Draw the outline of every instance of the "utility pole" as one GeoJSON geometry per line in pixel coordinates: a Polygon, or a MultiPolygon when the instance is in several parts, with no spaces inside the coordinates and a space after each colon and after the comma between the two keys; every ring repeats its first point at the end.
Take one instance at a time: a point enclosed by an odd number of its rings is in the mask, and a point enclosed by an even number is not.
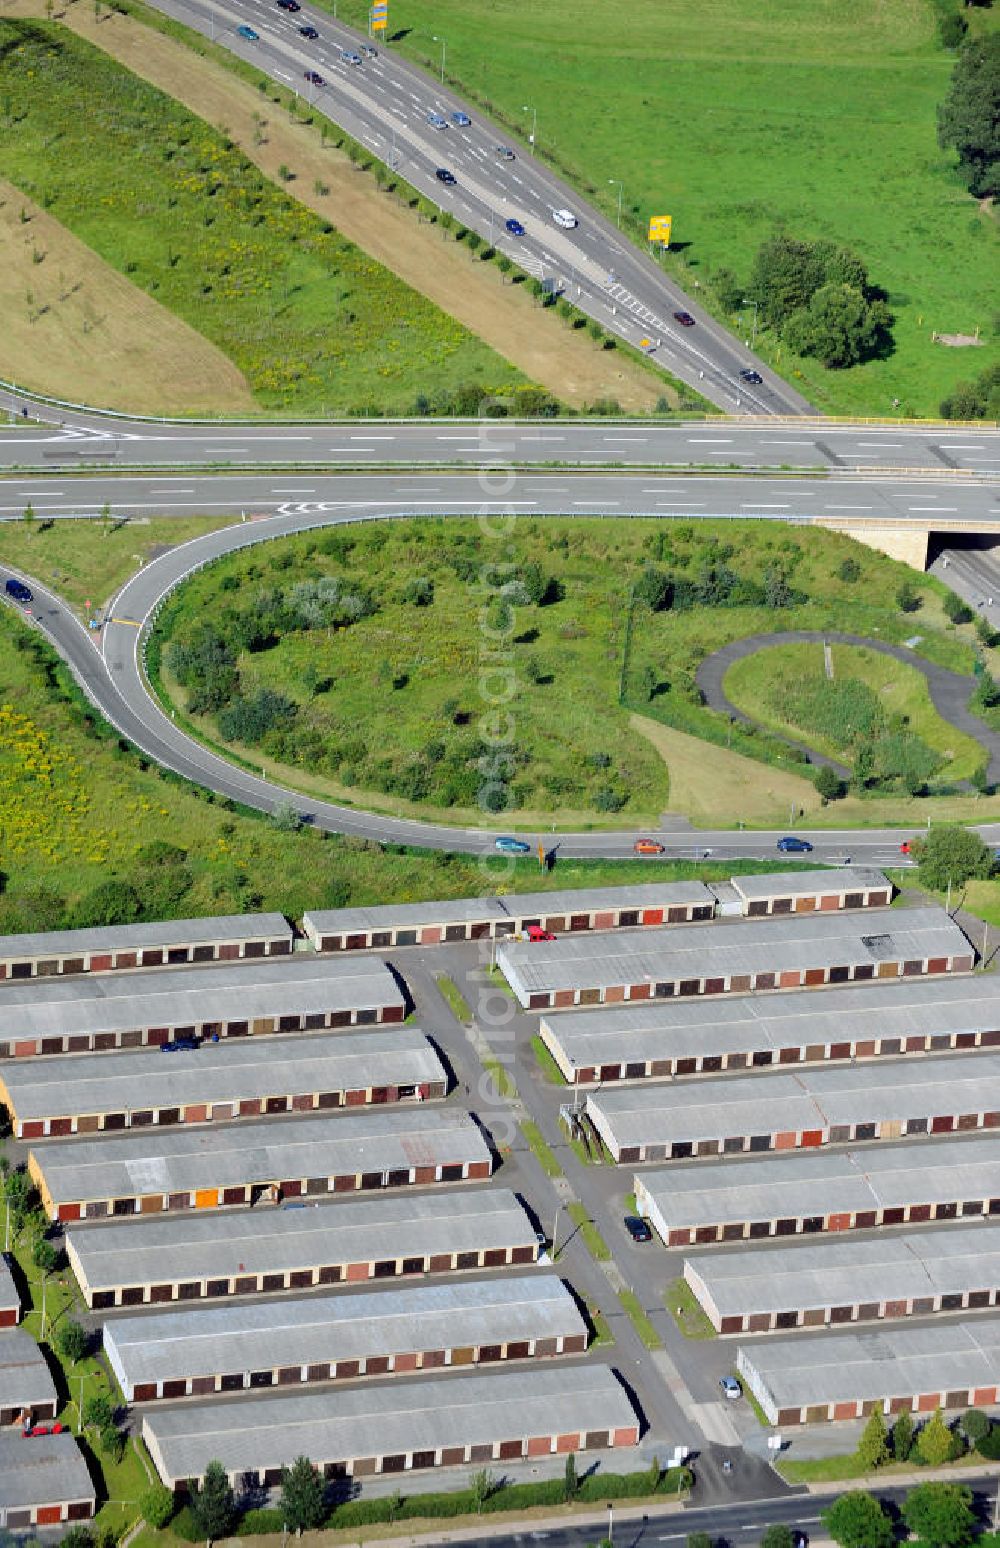
{"type": "Polygon", "coordinates": [[[613,1510],[613,1503],[609,1501],[607,1504],[608,1514],[608,1538],[609,1548],[613,1548],[613,1531],[614,1527],[613,1510]]]}
{"type": "Polygon", "coordinates": [[[751,348],[755,348],[756,335],[758,315],[758,304],[755,300],[743,299],[742,306],[753,306],[753,312],[752,337],[751,348]]]}
{"type": "Polygon", "coordinates": [[[553,1224],[552,1237],[552,1256],[553,1262],[556,1260],[558,1249],[557,1235],[559,1222],[563,1206],[561,1201],[557,1206],[553,1224]]]}
{"type": "Polygon", "coordinates": [[[521,111],[526,112],[530,111],[533,115],[532,120],[532,130],[529,142],[532,148],[532,152],[535,153],[536,145],[537,117],[537,108],[524,105],[521,111]]]}
{"type": "Polygon", "coordinates": [[[622,180],[610,178],[608,180],[609,185],[613,185],[617,184],[618,190],[617,217],[617,225],[620,230],[621,227],[623,184],[622,180]]]}
{"type": "Polygon", "coordinates": [[[435,42],[440,42],[441,46],[440,81],[443,85],[445,77],[446,55],[446,39],[437,35],[432,35],[435,42]]]}

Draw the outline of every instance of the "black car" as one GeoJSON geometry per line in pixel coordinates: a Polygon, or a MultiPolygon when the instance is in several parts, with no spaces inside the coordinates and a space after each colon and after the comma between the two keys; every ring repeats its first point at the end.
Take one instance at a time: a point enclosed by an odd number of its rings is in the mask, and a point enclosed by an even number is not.
{"type": "Polygon", "coordinates": [[[304,79],[310,84],[321,88],[325,83],[324,76],[313,70],[308,70],[304,72],[304,79]]]}
{"type": "Polygon", "coordinates": [[[435,177],[442,183],[448,185],[453,185],[457,182],[455,176],[450,170],[443,168],[438,168],[435,172],[435,177]]]}
{"type": "Polygon", "coordinates": [[[739,374],[741,379],[748,383],[757,385],[762,384],[763,379],[760,373],[752,369],[742,369],[739,374]]]}
{"type": "Polygon", "coordinates": [[[303,25],[298,29],[301,36],[311,40],[316,40],[320,37],[318,31],[313,25],[303,25]]]}
{"type": "Polygon", "coordinates": [[[289,12],[298,12],[301,8],[298,0],[277,0],[278,7],[289,12]]]}
{"type": "Polygon", "coordinates": [[[16,578],[12,577],[6,581],[5,589],[7,594],[19,602],[26,603],[32,601],[32,593],[29,587],[16,578]]]}
{"type": "Polygon", "coordinates": [[[637,1243],[649,1242],[652,1238],[652,1232],[647,1222],[639,1216],[624,1216],[624,1222],[625,1228],[633,1241],[637,1243]]]}
{"type": "Polygon", "coordinates": [[[691,327],[695,325],[695,320],[687,311],[675,311],[673,315],[676,321],[685,327],[691,327]]]}

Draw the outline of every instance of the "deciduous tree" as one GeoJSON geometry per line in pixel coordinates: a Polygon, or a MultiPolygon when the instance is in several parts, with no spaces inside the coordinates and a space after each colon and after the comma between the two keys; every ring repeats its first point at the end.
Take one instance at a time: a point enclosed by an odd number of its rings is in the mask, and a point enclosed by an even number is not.
{"type": "Polygon", "coordinates": [[[938,139],[942,146],[956,149],[959,159],[959,170],[971,193],[979,199],[1000,193],[1000,33],[993,32],[963,45],[956,62],[947,96],[938,111],[938,139]]]}

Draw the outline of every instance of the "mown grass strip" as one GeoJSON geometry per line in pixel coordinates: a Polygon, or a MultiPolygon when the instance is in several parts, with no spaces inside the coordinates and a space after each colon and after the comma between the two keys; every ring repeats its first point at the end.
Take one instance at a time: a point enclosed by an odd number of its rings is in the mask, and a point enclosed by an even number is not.
{"type": "Polygon", "coordinates": [[[679,1277],[668,1284],[665,1294],[666,1307],[684,1337],[691,1340],[706,1340],[716,1337],[716,1330],[697,1300],[690,1286],[683,1277],[679,1277]]]}
{"type": "Polygon", "coordinates": [[[574,1201],[567,1204],[567,1213],[579,1230],[590,1253],[598,1262],[610,1261],[611,1252],[585,1207],[582,1203],[574,1201]]]}
{"type": "Polygon", "coordinates": [[[515,1099],[518,1093],[515,1082],[509,1073],[497,1059],[488,1057],[482,1060],[483,1066],[494,1082],[497,1091],[500,1097],[509,1100],[515,1099]]]}
{"type": "Polygon", "coordinates": [[[546,1081],[558,1086],[565,1086],[567,1082],[550,1051],[538,1034],[534,1034],[531,1039],[531,1046],[537,1063],[546,1081]]]}
{"type": "Polygon", "coordinates": [[[645,1347],[650,1350],[657,1350],[663,1347],[660,1337],[635,1292],[630,1289],[623,1289],[618,1294],[619,1301],[645,1347]]]}
{"type": "Polygon", "coordinates": [[[524,1139],[549,1178],[554,1179],[563,1175],[561,1167],[552,1150],[542,1135],[537,1125],[531,1119],[521,1119],[520,1126],[524,1139]]]}
{"type": "Polygon", "coordinates": [[[442,974],[436,977],[437,987],[452,1013],[459,1022],[466,1024],[472,1023],[473,1018],[471,1009],[458,987],[450,976],[442,974]]]}

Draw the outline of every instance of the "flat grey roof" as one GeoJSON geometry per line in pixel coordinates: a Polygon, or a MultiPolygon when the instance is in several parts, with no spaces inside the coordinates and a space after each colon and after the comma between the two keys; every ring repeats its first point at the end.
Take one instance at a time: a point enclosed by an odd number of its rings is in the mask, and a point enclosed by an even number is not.
{"type": "Polygon", "coordinates": [[[26,1442],[17,1428],[0,1432],[0,1511],[27,1509],[42,1505],[86,1501],[95,1502],[96,1492],[85,1461],[75,1438],[69,1433],[36,1437],[26,1442]]]}
{"type": "Polygon", "coordinates": [[[1000,1320],[983,1318],[958,1323],[938,1319],[933,1326],[914,1326],[843,1334],[826,1331],[817,1336],[740,1345],[737,1364],[749,1377],[752,1370],[778,1409],[865,1398],[874,1399],[993,1386],[1000,1383],[1000,1320]]]}
{"type": "Polygon", "coordinates": [[[399,1354],[584,1334],[588,1331],[572,1295],[557,1276],[538,1274],[420,1284],[398,1288],[283,1299],[279,1302],[249,1301],[110,1319],[104,1327],[104,1347],[127,1395],[139,1384],[225,1373],[361,1359],[381,1354],[399,1354]]]}
{"type": "Polygon", "coordinates": [[[1000,1286],[1000,1225],[984,1223],[960,1228],[885,1234],[865,1241],[853,1236],[789,1245],[740,1245],[738,1251],[686,1256],[686,1266],[701,1282],[721,1316],[812,1309],[910,1299],[1000,1286]]]}
{"type": "Polygon", "coordinates": [[[295,1014],[321,1013],[406,1003],[401,988],[384,962],[366,955],[318,959],[297,955],[293,957],[91,975],[9,981],[0,986],[0,1044],[11,1038],[127,1030],[142,1026],[181,1026],[204,1022],[295,1014]]]}
{"type": "Polygon", "coordinates": [[[497,949],[498,963],[523,1000],[529,993],[636,983],[744,975],[847,964],[973,955],[968,940],[942,907],[923,907],[903,910],[875,909],[859,914],[808,914],[688,925],[671,930],[625,930],[606,935],[569,935],[550,942],[501,942],[497,949]]]}
{"type": "Polygon", "coordinates": [[[439,1057],[423,1034],[412,1027],[397,1026],[357,1032],[286,1034],[281,1037],[208,1043],[195,1050],[111,1053],[95,1058],[78,1055],[0,1064],[0,1089],[20,1122],[52,1116],[114,1112],[326,1091],[361,1089],[387,1084],[415,1084],[445,1081],[446,1073],[439,1057]]]}
{"type": "Polygon", "coordinates": [[[321,1204],[311,1208],[202,1215],[184,1212],[170,1218],[140,1217],[123,1229],[121,1224],[72,1227],[66,1237],[72,1263],[93,1291],[123,1285],[158,1283],[290,1270],[334,1262],[368,1262],[376,1259],[505,1246],[535,1245],[535,1231],[522,1206],[510,1189],[463,1189],[405,1196],[381,1195],[321,1204]]]}
{"type": "Polygon", "coordinates": [[[763,1074],[702,1079],[695,1084],[647,1082],[589,1092],[586,1111],[623,1146],[734,1136],[823,1129],[869,1121],[903,1121],[920,1116],[977,1113],[1000,1101],[1000,1053],[977,1052],[959,1055],[941,1055],[914,1061],[801,1068],[794,1074],[763,1074]]]}
{"type": "Polygon", "coordinates": [[[344,934],[454,922],[469,922],[515,920],[539,914],[562,914],[623,907],[655,907],[693,903],[713,904],[714,898],[709,888],[699,880],[584,889],[559,889],[551,891],[329,910],[310,910],[303,918],[303,926],[310,935],[344,934]]]}
{"type": "Polygon", "coordinates": [[[22,934],[0,937],[0,959],[6,960],[50,955],[57,956],[164,946],[233,941],[247,939],[292,938],[292,929],[283,915],[276,913],[259,913],[131,924],[22,934]]]}
{"type": "Polygon", "coordinates": [[[142,1433],[165,1480],[200,1477],[208,1459],[217,1457],[229,1473],[277,1468],[305,1453],[318,1464],[534,1436],[636,1427],[636,1411],[612,1370],[605,1364],[561,1365],[557,1367],[438,1377],[278,1398],[269,1397],[151,1411],[143,1416],[142,1433]]]}
{"type": "Polygon", "coordinates": [[[1000,977],[993,975],[935,977],[787,992],[780,994],[672,1001],[542,1013],[542,1022],[576,1068],[621,1061],[745,1052],[807,1044],[825,1046],[854,1040],[1000,1030],[1000,977]]]}
{"type": "Polygon", "coordinates": [[[877,869],[862,867],[846,866],[833,869],[792,869],[787,871],[762,874],[738,875],[731,878],[731,885],[740,896],[747,900],[765,900],[780,896],[794,897],[821,894],[833,896],[860,891],[881,890],[892,891],[892,886],[885,874],[877,869]]]}
{"type": "Polygon", "coordinates": [[[7,1310],[13,1308],[20,1312],[20,1298],[6,1257],[0,1252],[0,1309],[7,1310]]]}
{"type": "Polygon", "coordinates": [[[55,1203],[177,1192],[248,1183],[270,1184],[277,1181],[488,1159],[491,1153],[480,1130],[468,1113],[425,1106],[401,1111],[358,1111],[344,1115],[271,1120],[187,1132],[150,1130],[120,1138],[48,1142],[31,1152],[55,1203]]]}
{"type": "Polygon", "coordinates": [[[39,1403],[55,1401],[56,1397],[55,1385],[47,1363],[37,1343],[23,1328],[14,1328],[0,1332],[0,1394],[7,1403],[24,1405],[27,1409],[39,1403]]]}
{"type": "Polygon", "coordinates": [[[1000,1135],[995,1132],[976,1137],[878,1145],[845,1151],[801,1152],[674,1165],[635,1173],[635,1179],[669,1229],[689,1229],[704,1224],[821,1216],[830,1211],[851,1213],[923,1203],[1000,1197],[1000,1135]]]}

